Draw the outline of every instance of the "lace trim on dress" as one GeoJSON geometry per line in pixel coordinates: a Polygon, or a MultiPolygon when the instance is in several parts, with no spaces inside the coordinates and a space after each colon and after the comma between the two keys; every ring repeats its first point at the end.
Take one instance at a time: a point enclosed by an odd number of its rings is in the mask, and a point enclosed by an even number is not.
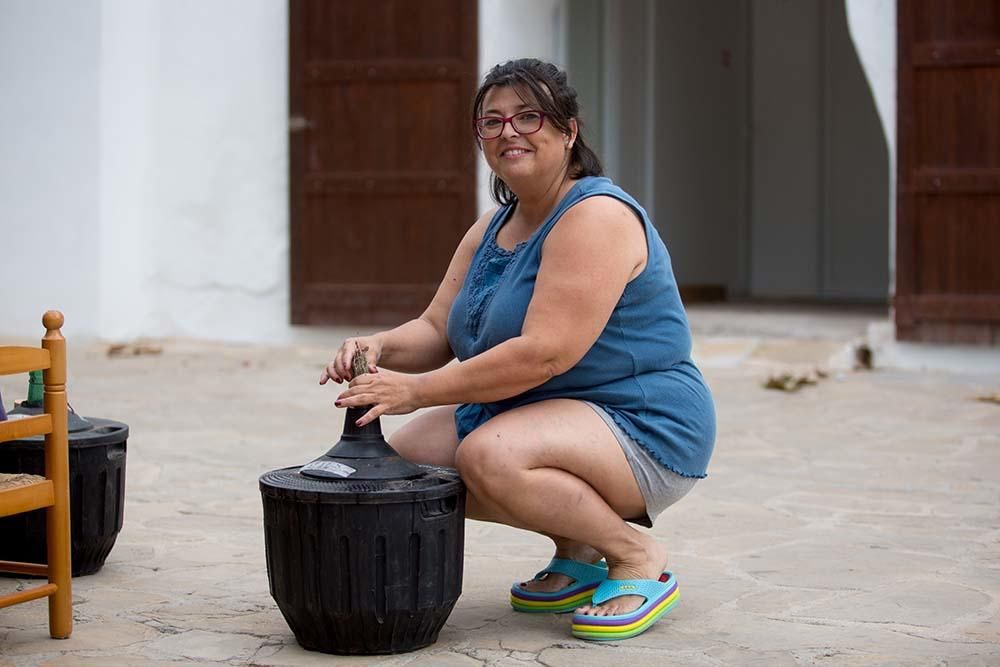
{"type": "Polygon", "coordinates": [[[468,319],[469,329],[473,336],[478,336],[482,317],[514,259],[528,242],[526,241],[517,244],[514,249],[508,250],[499,246],[496,242],[496,231],[488,235],[484,242],[480,259],[473,268],[468,299],[468,319]],[[488,269],[499,275],[494,281],[487,283],[486,278],[486,273],[488,269]]]}

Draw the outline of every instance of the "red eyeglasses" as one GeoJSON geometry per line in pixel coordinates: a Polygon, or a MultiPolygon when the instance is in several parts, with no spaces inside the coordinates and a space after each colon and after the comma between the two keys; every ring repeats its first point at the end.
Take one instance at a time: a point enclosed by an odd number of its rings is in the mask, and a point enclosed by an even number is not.
{"type": "Polygon", "coordinates": [[[526,110],[508,117],[494,116],[486,116],[475,119],[474,125],[477,134],[481,140],[490,140],[498,138],[503,132],[505,126],[508,122],[518,134],[525,135],[536,133],[541,129],[545,118],[545,113],[534,110],[526,110]]]}

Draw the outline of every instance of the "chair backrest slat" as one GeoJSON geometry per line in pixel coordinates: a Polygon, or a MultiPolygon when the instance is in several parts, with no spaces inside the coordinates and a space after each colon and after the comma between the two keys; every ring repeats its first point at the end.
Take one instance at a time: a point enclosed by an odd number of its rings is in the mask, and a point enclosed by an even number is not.
{"type": "Polygon", "coordinates": [[[16,346],[2,346],[0,350],[0,375],[6,375],[24,373],[33,370],[42,370],[51,368],[51,359],[50,352],[46,349],[16,346]]]}
{"type": "Polygon", "coordinates": [[[39,435],[46,435],[52,433],[52,414],[41,414],[29,417],[0,422],[0,446],[2,446],[4,441],[16,440],[39,435]]]}

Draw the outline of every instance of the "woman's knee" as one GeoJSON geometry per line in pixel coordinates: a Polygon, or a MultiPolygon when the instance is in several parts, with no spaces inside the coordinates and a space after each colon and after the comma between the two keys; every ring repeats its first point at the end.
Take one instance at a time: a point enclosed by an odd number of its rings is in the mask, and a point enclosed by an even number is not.
{"type": "Polygon", "coordinates": [[[478,482],[482,468],[481,464],[479,451],[481,448],[476,444],[477,440],[471,435],[463,439],[456,452],[456,457],[455,461],[457,470],[465,483],[471,488],[474,484],[478,482]]]}
{"type": "Polygon", "coordinates": [[[481,428],[465,438],[456,452],[456,466],[467,486],[482,495],[491,496],[498,487],[503,487],[508,476],[517,472],[519,468],[517,458],[497,437],[486,429],[481,428]]]}

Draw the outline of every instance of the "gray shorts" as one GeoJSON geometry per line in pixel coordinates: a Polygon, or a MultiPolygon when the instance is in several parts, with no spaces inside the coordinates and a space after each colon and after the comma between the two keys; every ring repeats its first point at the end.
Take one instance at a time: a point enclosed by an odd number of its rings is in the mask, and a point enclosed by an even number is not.
{"type": "Polygon", "coordinates": [[[646,515],[627,520],[650,528],[661,512],[685,496],[700,478],[686,477],[675,473],[656,461],[650,453],[621,429],[606,411],[596,404],[588,401],[581,401],[593,409],[605,422],[619,443],[632,470],[646,506],[646,515]]]}

